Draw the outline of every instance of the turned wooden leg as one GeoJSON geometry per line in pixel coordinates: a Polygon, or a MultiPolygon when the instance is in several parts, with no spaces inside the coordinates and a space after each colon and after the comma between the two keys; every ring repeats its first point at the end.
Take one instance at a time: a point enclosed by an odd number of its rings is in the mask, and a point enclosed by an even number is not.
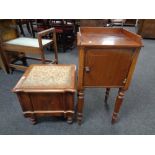
{"type": "Polygon", "coordinates": [[[107,105],[107,101],[109,96],[110,88],[106,88],[105,97],[104,101],[107,105]]]}
{"type": "Polygon", "coordinates": [[[84,91],[78,91],[78,97],[77,110],[77,120],[79,125],[81,125],[82,119],[82,114],[84,102],[84,91]]]}
{"type": "Polygon", "coordinates": [[[112,117],[112,121],[111,121],[113,125],[117,120],[118,118],[118,114],[123,101],[124,96],[125,94],[124,93],[125,91],[124,90],[120,88],[118,92],[118,95],[116,99],[115,104],[114,111],[112,117]]]}
{"type": "Polygon", "coordinates": [[[67,122],[68,124],[72,124],[73,122],[73,117],[67,117],[67,122]]]}
{"type": "Polygon", "coordinates": [[[29,116],[29,119],[33,125],[37,124],[37,120],[35,116],[31,116],[30,118],[29,116]]]}

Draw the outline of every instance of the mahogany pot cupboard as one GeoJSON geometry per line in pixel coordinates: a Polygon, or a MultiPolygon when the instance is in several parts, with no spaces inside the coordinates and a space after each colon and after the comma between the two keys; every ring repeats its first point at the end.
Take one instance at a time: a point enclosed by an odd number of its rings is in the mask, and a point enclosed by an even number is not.
{"type": "MultiPolygon", "coordinates": [[[[83,114],[84,98],[84,92],[85,88],[101,87],[106,88],[105,102],[107,102],[108,97],[110,88],[117,88],[119,89],[115,104],[114,111],[112,117],[112,123],[116,122],[120,108],[121,107],[125,92],[129,87],[134,70],[141,47],[143,46],[141,38],[139,35],[132,33],[122,28],[113,28],[81,27],[77,35],[77,44],[79,52],[78,75],[78,91],[77,114],[77,119],[79,124],[81,124],[83,114]]],[[[95,108],[95,103],[94,106],[95,108]]]]}

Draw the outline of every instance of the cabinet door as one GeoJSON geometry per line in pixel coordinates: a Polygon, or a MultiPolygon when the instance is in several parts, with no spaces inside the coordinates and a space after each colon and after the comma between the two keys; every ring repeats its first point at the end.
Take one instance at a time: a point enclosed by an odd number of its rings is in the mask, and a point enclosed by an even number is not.
{"type": "Polygon", "coordinates": [[[133,51],[129,49],[90,49],[86,51],[85,61],[84,74],[84,86],[111,86],[116,87],[123,86],[126,80],[127,76],[132,60],[133,51]]]}

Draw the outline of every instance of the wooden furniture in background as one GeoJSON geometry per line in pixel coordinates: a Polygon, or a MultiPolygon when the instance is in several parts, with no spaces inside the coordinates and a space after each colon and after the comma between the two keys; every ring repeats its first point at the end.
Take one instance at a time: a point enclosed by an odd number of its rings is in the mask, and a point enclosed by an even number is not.
{"type": "Polygon", "coordinates": [[[139,19],[137,24],[137,28],[135,29],[137,29],[137,33],[140,35],[144,38],[155,38],[155,19],[139,19]]]}
{"type": "Polygon", "coordinates": [[[60,46],[58,47],[62,46],[63,52],[66,52],[67,49],[72,49],[74,48],[75,34],[75,24],[74,20],[69,20],[65,19],[67,20],[59,19],[52,19],[54,20],[50,20],[50,23],[53,28],[54,26],[57,36],[57,42],[60,46]]]}
{"type": "Polygon", "coordinates": [[[127,19],[112,19],[110,20],[111,22],[111,26],[122,26],[123,27],[126,20],[127,19]]]}
{"type": "Polygon", "coordinates": [[[4,55],[3,54],[2,49],[0,44],[0,69],[4,69],[2,70],[6,73],[9,73],[9,67],[7,63],[7,61],[4,55]]]}
{"type": "Polygon", "coordinates": [[[37,117],[46,116],[63,116],[67,118],[67,123],[72,123],[73,119],[74,109],[74,94],[76,89],[75,88],[75,77],[76,66],[74,65],[43,65],[39,64],[41,65],[31,65],[24,74],[16,85],[13,90],[17,95],[23,111],[23,113],[25,117],[29,117],[33,124],[35,124],[37,120],[36,121],[37,117]]]}
{"type": "Polygon", "coordinates": [[[19,27],[21,35],[23,35],[25,37],[26,36],[23,26],[27,26],[24,28],[27,28],[28,33],[31,35],[33,35],[32,32],[31,28],[30,21],[29,19],[16,19],[16,22],[19,27]]]}
{"type": "MultiPolygon", "coordinates": [[[[38,19],[26,19],[27,23],[29,23],[29,26],[32,32],[31,32],[34,39],[37,33],[50,28],[53,27],[54,27],[56,32],[57,37],[57,43],[58,47],[62,47],[63,52],[64,52],[68,49],[72,49],[74,48],[75,34],[75,20],[71,19],[38,19]]],[[[21,34],[24,34],[22,27],[19,21],[18,21],[21,32],[21,34]]],[[[49,35],[44,38],[48,39],[51,39],[51,36],[49,35]]]]}
{"type": "Polygon", "coordinates": [[[125,23],[123,24],[126,26],[134,26],[135,28],[137,19],[126,19],[125,23]]]}
{"type": "Polygon", "coordinates": [[[83,112],[84,98],[84,88],[102,87],[106,88],[106,92],[105,101],[106,103],[109,94],[110,88],[117,88],[119,89],[115,104],[114,110],[112,118],[112,124],[117,120],[119,111],[124,97],[125,92],[128,88],[131,81],[132,76],[142,44],[141,37],[124,29],[120,28],[101,28],[81,27],[78,33],[77,37],[78,41],[77,44],[79,51],[79,56],[78,79],[78,92],[77,115],[77,119],[79,124],[81,124],[83,112]]]}
{"type": "MultiPolygon", "coordinates": [[[[50,22],[49,21],[51,20],[47,19],[32,19],[30,20],[29,21],[30,25],[33,37],[35,38],[35,37],[37,33],[45,30],[51,28],[50,22]]],[[[50,36],[46,37],[48,36],[45,37],[50,38],[50,36]]]]}
{"type": "Polygon", "coordinates": [[[1,46],[3,53],[7,59],[8,66],[11,68],[9,69],[13,68],[17,69],[24,70],[27,68],[27,64],[26,59],[30,59],[42,61],[40,62],[44,63],[49,62],[54,63],[58,63],[57,49],[56,38],[55,29],[53,28],[48,29],[38,33],[38,38],[33,38],[19,37],[17,30],[16,23],[13,22],[9,20],[2,20],[4,21],[0,21],[0,36],[1,46]],[[44,48],[50,45],[54,46],[54,60],[49,60],[45,59],[45,53],[44,48]],[[27,57],[26,54],[36,54],[40,56],[42,58],[27,57]],[[50,34],[52,39],[42,39],[43,36],[50,34]],[[14,63],[21,59],[22,59],[23,65],[18,65],[14,63]],[[11,58],[14,57],[14,59],[11,58]]]}
{"type": "Polygon", "coordinates": [[[0,20],[0,54],[3,65],[3,67],[5,67],[6,72],[9,73],[10,73],[10,70],[9,63],[19,61],[21,61],[24,66],[25,62],[25,57],[24,59],[25,55],[22,53],[20,53],[13,51],[11,53],[7,52],[8,53],[4,52],[3,46],[3,42],[13,39],[17,37],[19,37],[18,34],[17,29],[16,22],[17,21],[9,19],[11,20],[0,20]]]}
{"type": "Polygon", "coordinates": [[[81,19],[80,22],[80,27],[106,27],[108,23],[108,19],[81,19]]]}

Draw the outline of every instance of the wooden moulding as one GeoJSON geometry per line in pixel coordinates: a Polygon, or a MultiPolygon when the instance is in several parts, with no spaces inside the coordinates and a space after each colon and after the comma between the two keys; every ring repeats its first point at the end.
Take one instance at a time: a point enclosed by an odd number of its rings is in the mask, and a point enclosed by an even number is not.
{"type": "Polygon", "coordinates": [[[105,48],[112,47],[116,48],[125,47],[125,48],[132,47],[142,47],[143,45],[141,36],[138,35],[134,33],[128,31],[122,28],[110,28],[92,27],[80,27],[77,37],[78,40],[77,44],[78,46],[89,47],[100,47],[105,48]]]}

